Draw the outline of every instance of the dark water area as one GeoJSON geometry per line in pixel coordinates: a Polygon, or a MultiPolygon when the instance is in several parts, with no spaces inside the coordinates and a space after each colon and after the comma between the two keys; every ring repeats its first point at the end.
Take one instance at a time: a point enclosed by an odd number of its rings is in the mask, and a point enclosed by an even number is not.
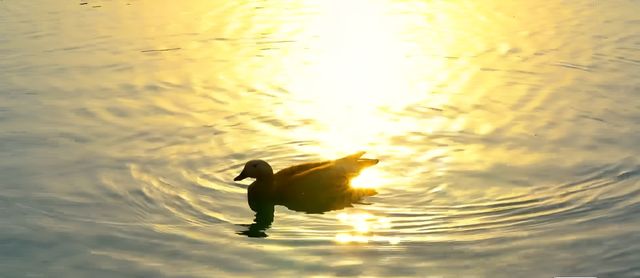
{"type": "Polygon", "coordinates": [[[4,1],[0,5],[0,277],[204,277],[245,276],[544,277],[565,276],[640,277],[640,14],[640,2],[634,1],[302,1],[188,1],[184,2],[128,1],[4,1]],[[276,170],[304,162],[336,158],[361,150],[381,162],[363,172],[356,184],[375,188],[378,194],[350,207],[313,215],[277,206],[272,218],[256,217],[246,202],[247,181],[233,182],[247,160],[264,158],[276,170]]]}

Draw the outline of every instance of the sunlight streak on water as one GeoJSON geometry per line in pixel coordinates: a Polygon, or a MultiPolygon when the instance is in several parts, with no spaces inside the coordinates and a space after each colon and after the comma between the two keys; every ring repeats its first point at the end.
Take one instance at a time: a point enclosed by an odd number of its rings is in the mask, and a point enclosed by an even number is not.
{"type": "Polygon", "coordinates": [[[352,226],[352,231],[348,233],[342,232],[336,234],[335,241],[339,243],[352,243],[385,242],[394,245],[400,243],[401,239],[396,236],[386,236],[378,235],[377,232],[392,229],[392,224],[390,219],[385,217],[378,217],[368,213],[349,213],[341,212],[335,217],[343,224],[352,226]]]}
{"type": "Polygon", "coordinates": [[[382,176],[382,173],[374,168],[370,168],[362,171],[357,177],[353,178],[350,182],[350,186],[354,188],[378,188],[382,186],[388,182],[388,179],[382,176]]]}
{"type": "Polygon", "coordinates": [[[389,117],[388,112],[403,110],[406,106],[431,97],[428,93],[434,85],[416,75],[424,75],[428,76],[442,66],[443,61],[439,58],[421,62],[421,72],[413,71],[415,61],[410,58],[411,46],[402,40],[401,35],[408,27],[401,17],[390,14],[388,8],[389,3],[385,1],[368,1],[364,4],[357,1],[326,1],[319,4],[320,13],[309,22],[305,32],[319,35],[318,39],[312,40],[311,49],[304,53],[305,57],[289,57],[295,60],[302,60],[308,57],[313,57],[310,62],[295,68],[290,74],[291,98],[279,112],[284,117],[307,118],[313,120],[314,124],[307,127],[292,130],[291,137],[302,138],[312,138],[322,143],[320,153],[326,156],[332,156],[368,146],[372,146],[393,136],[419,128],[420,123],[399,118],[389,117]]]}

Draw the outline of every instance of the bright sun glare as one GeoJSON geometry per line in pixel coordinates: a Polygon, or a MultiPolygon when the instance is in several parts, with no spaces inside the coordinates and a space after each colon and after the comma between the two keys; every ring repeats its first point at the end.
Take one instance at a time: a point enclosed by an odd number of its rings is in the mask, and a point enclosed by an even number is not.
{"type": "Polygon", "coordinates": [[[358,243],[366,243],[371,241],[378,242],[387,242],[391,244],[397,244],[400,242],[400,238],[394,237],[375,235],[376,232],[392,228],[391,227],[391,220],[385,217],[378,217],[368,213],[346,213],[342,212],[337,215],[337,218],[341,223],[352,226],[352,231],[349,233],[339,233],[335,236],[335,240],[340,243],[349,243],[353,242],[358,243]]]}
{"type": "Polygon", "coordinates": [[[381,186],[384,182],[384,178],[379,171],[369,168],[371,169],[366,169],[361,172],[357,177],[353,178],[350,182],[350,186],[354,188],[376,188],[381,186]]]}
{"type": "MultiPolygon", "coordinates": [[[[292,53],[294,60],[311,60],[310,62],[289,71],[293,105],[286,105],[276,113],[297,118],[311,119],[313,124],[291,130],[294,138],[312,138],[320,142],[319,150],[312,150],[330,157],[363,149],[370,150],[369,146],[410,129],[417,129],[416,123],[390,116],[392,111],[401,109],[426,98],[431,85],[423,81],[416,82],[413,60],[408,58],[411,46],[402,40],[401,36],[407,27],[401,16],[392,16],[388,9],[390,4],[384,1],[340,1],[335,0],[319,2],[321,13],[309,22],[305,32],[310,32],[311,47],[299,57],[292,53]],[[309,52],[315,53],[309,58],[309,52]]],[[[363,173],[362,180],[369,181],[368,174],[363,173]]]]}

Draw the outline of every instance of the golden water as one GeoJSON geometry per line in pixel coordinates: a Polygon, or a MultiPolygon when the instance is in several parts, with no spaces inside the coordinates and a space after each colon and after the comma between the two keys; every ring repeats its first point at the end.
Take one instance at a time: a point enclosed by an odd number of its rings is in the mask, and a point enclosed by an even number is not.
{"type": "Polygon", "coordinates": [[[0,0],[0,181],[0,268],[7,277],[129,277],[133,276],[174,277],[333,275],[467,277],[639,276],[640,218],[640,99],[640,3],[632,1],[428,1],[336,0],[320,1],[101,1],[73,2],[0,0]],[[278,169],[297,163],[338,157],[360,150],[382,161],[353,183],[374,188],[380,193],[355,207],[321,214],[306,214],[279,207],[265,238],[249,238],[242,235],[254,218],[246,203],[246,183],[232,182],[246,160],[262,158],[278,169]]]}

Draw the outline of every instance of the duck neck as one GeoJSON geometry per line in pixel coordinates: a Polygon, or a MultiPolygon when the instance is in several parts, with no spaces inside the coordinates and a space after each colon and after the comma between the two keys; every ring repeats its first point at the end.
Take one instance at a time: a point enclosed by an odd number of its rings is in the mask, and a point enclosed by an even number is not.
{"type": "Polygon", "coordinates": [[[273,174],[268,175],[257,177],[255,181],[249,187],[247,192],[248,198],[248,202],[251,209],[256,212],[263,211],[268,211],[269,207],[273,210],[274,201],[273,200],[274,182],[274,178],[273,174]]]}
{"type": "Polygon", "coordinates": [[[270,187],[273,185],[274,181],[274,175],[271,171],[270,173],[266,173],[256,178],[256,182],[257,181],[261,184],[262,184],[266,185],[270,187]]]}
{"type": "Polygon", "coordinates": [[[266,169],[263,169],[255,179],[261,183],[269,184],[269,185],[273,184],[274,176],[273,170],[268,163],[266,169]]]}

